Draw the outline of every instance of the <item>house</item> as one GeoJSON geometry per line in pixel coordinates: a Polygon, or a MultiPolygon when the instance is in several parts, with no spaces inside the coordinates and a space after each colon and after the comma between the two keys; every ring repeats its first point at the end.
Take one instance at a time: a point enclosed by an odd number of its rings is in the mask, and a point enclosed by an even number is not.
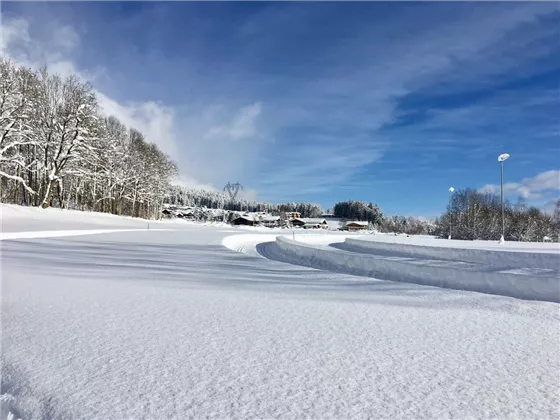
{"type": "Polygon", "coordinates": [[[285,215],[285,219],[288,220],[298,219],[302,217],[301,216],[300,212],[285,212],[284,215],[285,215]]]}
{"type": "Polygon", "coordinates": [[[280,221],[280,217],[278,216],[272,216],[266,215],[268,216],[261,216],[260,219],[261,224],[266,227],[275,227],[279,226],[280,221]]]}
{"type": "Polygon", "coordinates": [[[257,220],[252,216],[248,215],[244,215],[236,218],[232,221],[232,224],[237,226],[240,225],[250,226],[254,226],[258,224],[257,220]]]}
{"type": "Polygon", "coordinates": [[[246,213],[235,218],[231,223],[234,225],[257,226],[260,225],[267,227],[274,227],[279,226],[280,220],[280,216],[274,216],[266,215],[255,213],[246,213]]]}
{"type": "Polygon", "coordinates": [[[320,229],[318,228],[327,229],[329,225],[325,219],[303,218],[297,218],[291,221],[291,222],[294,227],[301,227],[305,229],[320,229]]]}
{"type": "Polygon", "coordinates": [[[352,232],[357,231],[368,230],[369,226],[369,222],[365,221],[349,221],[351,222],[347,222],[345,227],[348,231],[352,232]]]}

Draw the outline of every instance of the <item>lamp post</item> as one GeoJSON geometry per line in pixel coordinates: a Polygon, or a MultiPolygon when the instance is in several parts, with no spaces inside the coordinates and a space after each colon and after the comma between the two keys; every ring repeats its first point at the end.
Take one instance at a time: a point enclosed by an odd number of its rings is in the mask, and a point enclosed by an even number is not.
{"type": "Polygon", "coordinates": [[[451,210],[452,204],[452,195],[454,191],[454,187],[450,187],[448,191],[449,191],[449,233],[448,240],[451,240],[452,222],[452,214],[451,210]]]}
{"type": "Polygon", "coordinates": [[[498,157],[498,161],[500,164],[501,181],[500,186],[501,206],[502,228],[502,234],[500,239],[500,243],[504,243],[505,241],[505,227],[504,204],[503,181],[504,165],[504,161],[508,159],[511,156],[505,152],[504,154],[502,154],[498,157]]]}

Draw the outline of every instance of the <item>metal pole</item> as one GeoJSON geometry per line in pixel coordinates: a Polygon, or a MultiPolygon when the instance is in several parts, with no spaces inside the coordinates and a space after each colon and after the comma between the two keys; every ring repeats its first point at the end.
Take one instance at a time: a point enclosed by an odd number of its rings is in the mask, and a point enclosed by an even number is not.
{"type": "Polygon", "coordinates": [[[505,241],[504,237],[505,233],[505,226],[504,209],[504,205],[503,184],[503,170],[504,162],[503,159],[500,163],[501,173],[501,190],[500,188],[501,194],[501,206],[502,226],[502,233],[500,241],[501,242],[503,243],[505,241]]]}
{"type": "Polygon", "coordinates": [[[450,190],[449,195],[449,235],[448,239],[451,240],[452,224],[452,205],[451,203],[452,193],[450,190]]]}

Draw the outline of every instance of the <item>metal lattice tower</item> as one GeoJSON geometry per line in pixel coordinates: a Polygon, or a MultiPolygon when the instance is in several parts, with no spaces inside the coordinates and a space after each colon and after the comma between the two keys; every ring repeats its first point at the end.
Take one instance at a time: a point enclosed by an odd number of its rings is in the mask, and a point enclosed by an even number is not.
{"type": "Polygon", "coordinates": [[[233,201],[236,199],[238,194],[240,190],[243,190],[243,186],[238,182],[234,183],[228,182],[229,183],[225,186],[223,190],[228,193],[229,197],[233,201]]]}

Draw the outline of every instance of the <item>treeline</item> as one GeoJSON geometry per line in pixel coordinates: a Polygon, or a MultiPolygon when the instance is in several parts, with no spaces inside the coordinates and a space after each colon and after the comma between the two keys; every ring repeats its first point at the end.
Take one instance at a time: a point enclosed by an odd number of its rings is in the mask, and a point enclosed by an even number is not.
{"type": "Polygon", "coordinates": [[[281,215],[286,212],[299,212],[302,217],[318,217],[322,215],[322,210],[319,205],[310,203],[294,203],[272,204],[254,201],[255,200],[231,200],[227,194],[223,192],[218,192],[185,188],[178,186],[171,186],[166,194],[165,203],[178,206],[199,207],[204,207],[214,209],[222,209],[236,211],[259,212],[267,212],[276,215],[281,215]]]}
{"type": "Polygon", "coordinates": [[[2,202],[45,207],[54,206],[142,217],[159,217],[165,193],[171,181],[177,174],[177,166],[153,144],[146,141],[140,132],[127,127],[115,118],[101,114],[93,87],[73,75],[65,78],[49,73],[46,68],[36,71],[16,65],[7,59],[0,59],[0,197],[2,202]]]}
{"type": "MultiPolygon", "coordinates": [[[[482,193],[472,189],[457,190],[453,195],[447,210],[436,222],[436,234],[440,237],[449,237],[450,231],[452,239],[477,240],[498,240],[502,234],[502,217],[500,196],[490,193],[482,193]]],[[[548,214],[535,207],[528,206],[524,199],[519,199],[517,203],[513,205],[508,201],[504,201],[505,241],[524,241],[541,242],[547,239],[558,240],[560,233],[560,200],[557,200],[555,214],[548,214]]]]}
{"type": "Polygon", "coordinates": [[[384,219],[379,227],[380,232],[393,233],[403,233],[411,235],[433,235],[436,231],[436,225],[432,222],[412,217],[398,216],[392,216],[384,219]]]}
{"type": "Polygon", "coordinates": [[[384,218],[383,213],[377,205],[360,201],[352,201],[337,202],[333,208],[334,216],[336,217],[348,220],[363,221],[367,221],[373,224],[374,226],[379,225],[383,222],[384,218]]]}

